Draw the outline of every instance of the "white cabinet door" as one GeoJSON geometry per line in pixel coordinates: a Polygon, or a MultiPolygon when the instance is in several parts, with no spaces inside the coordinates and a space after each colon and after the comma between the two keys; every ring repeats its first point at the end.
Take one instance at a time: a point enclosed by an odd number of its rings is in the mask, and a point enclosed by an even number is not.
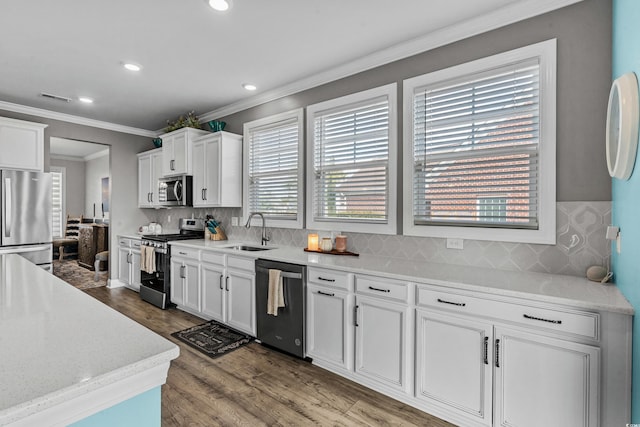
{"type": "Polygon", "coordinates": [[[308,284],[307,289],[307,308],[306,353],[315,360],[322,360],[343,369],[350,370],[350,364],[348,360],[348,328],[354,327],[349,322],[348,293],[330,288],[308,284]]]}
{"type": "Polygon", "coordinates": [[[200,310],[200,266],[199,262],[188,261],[184,260],[183,263],[184,279],[183,277],[185,294],[184,297],[184,305],[193,310],[199,312],[200,310]]]}
{"type": "Polygon", "coordinates": [[[140,251],[132,250],[130,258],[131,261],[130,266],[130,270],[131,284],[133,288],[139,290],[141,283],[141,272],[140,265],[141,255],[140,251]]]}
{"type": "Polygon", "coordinates": [[[130,249],[119,247],[118,250],[118,280],[123,283],[127,285],[131,284],[129,256],[130,254],[130,249]]]}
{"type": "Polygon", "coordinates": [[[183,266],[182,261],[176,260],[172,258],[170,262],[171,270],[170,277],[170,294],[171,302],[180,306],[184,305],[184,285],[182,276],[183,270],[183,266]]]}
{"type": "Polygon", "coordinates": [[[178,133],[172,138],[173,150],[173,160],[174,160],[171,171],[172,175],[190,173],[187,169],[187,133],[178,133]]]}
{"type": "Polygon", "coordinates": [[[206,179],[207,162],[206,155],[206,141],[202,140],[197,140],[193,145],[193,207],[201,207],[206,205],[205,199],[206,179]]]}
{"type": "Polygon", "coordinates": [[[431,404],[461,411],[472,416],[471,420],[487,425],[492,423],[492,364],[493,325],[486,323],[430,311],[417,310],[416,317],[416,397],[431,404]]]}
{"type": "Polygon", "coordinates": [[[206,159],[205,176],[204,197],[206,205],[220,205],[220,183],[222,166],[220,163],[220,155],[221,139],[217,134],[216,137],[207,141],[205,149],[206,159]]]}
{"type": "Polygon", "coordinates": [[[218,321],[225,322],[225,302],[226,292],[224,286],[225,273],[223,267],[216,265],[205,263],[201,263],[201,286],[202,308],[202,313],[218,321]]]}
{"type": "Polygon", "coordinates": [[[256,331],[255,310],[255,274],[231,270],[227,270],[225,289],[227,293],[227,324],[231,327],[255,336],[256,331]]]}
{"type": "Polygon", "coordinates": [[[152,176],[152,159],[150,154],[145,155],[139,155],[138,160],[138,208],[152,207],[152,198],[153,190],[151,182],[152,176]]]}
{"type": "Polygon", "coordinates": [[[162,178],[162,150],[158,148],[151,156],[151,201],[153,207],[159,206],[159,190],[158,181],[161,176],[162,178]]]}
{"type": "Polygon", "coordinates": [[[599,352],[599,348],[546,337],[496,326],[494,343],[495,349],[494,371],[495,379],[494,402],[494,426],[540,427],[564,427],[569,426],[594,427],[599,424],[598,416],[599,352]]]}
{"type": "Polygon", "coordinates": [[[406,305],[394,303],[375,298],[365,297],[356,295],[356,350],[355,371],[363,376],[404,392],[408,392],[409,382],[407,375],[408,366],[406,361],[409,342],[409,338],[407,333],[409,310],[406,305]]]}
{"type": "Polygon", "coordinates": [[[0,154],[0,168],[6,168],[23,170],[44,171],[44,130],[48,125],[7,118],[0,118],[0,154]]]}

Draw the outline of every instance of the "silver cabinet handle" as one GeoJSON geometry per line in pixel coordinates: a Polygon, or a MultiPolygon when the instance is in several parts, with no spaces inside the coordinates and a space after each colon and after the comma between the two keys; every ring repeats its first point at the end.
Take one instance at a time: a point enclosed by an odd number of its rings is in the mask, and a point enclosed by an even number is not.
{"type": "Polygon", "coordinates": [[[175,160],[171,160],[170,163],[170,170],[175,170],[174,164],[175,162],[175,160]]]}
{"type": "Polygon", "coordinates": [[[456,306],[465,307],[466,305],[466,303],[458,303],[445,300],[439,298],[438,297],[437,302],[445,304],[455,305],[456,306]]]}
{"type": "Polygon", "coordinates": [[[229,291],[229,276],[226,276],[225,283],[225,290],[228,291],[229,291]]]}
{"type": "Polygon", "coordinates": [[[223,287],[222,280],[224,276],[222,275],[220,275],[219,280],[219,286],[220,290],[223,290],[223,287]]]}
{"type": "Polygon", "coordinates": [[[5,237],[11,237],[12,219],[12,197],[11,178],[5,178],[5,237]]]}
{"type": "Polygon", "coordinates": [[[150,195],[150,201],[153,202],[153,192],[151,192],[150,195]]]}
{"type": "Polygon", "coordinates": [[[531,320],[535,320],[545,322],[556,324],[562,324],[562,321],[560,320],[556,320],[546,319],[528,315],[527,314],[523,314],[523,317],[531,320]]]}
{"type": "Polygon", "coordinates": [[[495,342],[495,367],[498,368],[500,367],[499,352],[500,354],[500,339],[496,339],[495,342]]]}
{"type": "Polygon", "coordinates": [[[186,278],[186,272],[185,274],[186,266],[182,265],[184,266],[181,266],[180,271],[180,277],[182,278],[186,278]]]}
{"type": "Polygon", "coordinates": [[[333,297],[336,295],[333,293],[329,293],[321,291],[317,291],[318,294],[328,296],[333,297]]]}
{"type": "Polygon", "coordinates": [[[391,291],[389,289],[375,288],[377,287],[368,286],[369,289],[372,290],[380,292],[383,292],[387,293],[391,291]]]}
{"type": "Polygon", "coordinates": [[[206,188],[202,189],[204,190],[204,199],[206,202],[207,198],[207,191],[208,189],[206,188]]]}
{"type": "Polygon", "coordinates": [[[358,310],[359,306],[357,304],[354,308],[354,326],[357,327],[359,326],[358,321],[358,310]]]}
{"type": "Polygon", "coordinates": [[[204,202],[205,198],[205,189],[203,189],[205,188],[201,189],[201,198],[204,202]]]}
{"type": "Polygon", "coordinates": [[[488,343],[489,337],[484,337],[484,364],[486,365],[490,364],[488,362],[488,343]]]}

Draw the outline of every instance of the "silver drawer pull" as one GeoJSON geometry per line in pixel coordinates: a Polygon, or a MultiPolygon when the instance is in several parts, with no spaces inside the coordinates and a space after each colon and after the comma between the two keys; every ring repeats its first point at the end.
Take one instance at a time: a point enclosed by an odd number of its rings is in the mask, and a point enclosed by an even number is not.
{"type": "Polygon", "coordinates": [[[445,304],[455,305],[456,306],[465,307],[466,305],[466,303],[459,303],[448,301],[439,298],[438,297],[437,302],[445,304]]]}
{"type": "Polygon", "coordinates": [[[372,290],[380,292],[385,292],[387,293],[391,291],[388,289],[375,288],[375,287],[370,286],[368,287],[371,291],[372,290]]]}
{"type": "Polygon", "coordinates": [[[316,293],[323,295],[332,297],[336,295],[333,293],[329,293],[321,291],[319,291],[316,293]]]}
{"type": "Polygon", "coordinates": [[[319,280],[330,282],[334,282],[337,280],[333,279],[329,279],[325,278],[319,276],[318,279],[319,280]]]}
{"type": "Polygon", "coordinates": [[[534,320],[546,322],[554,324],[562,324],[562,321],[560,320],[554,320],[541,318],[532,316],[525,314],[524,313],[523,317],[532,320],[534,320]]]}

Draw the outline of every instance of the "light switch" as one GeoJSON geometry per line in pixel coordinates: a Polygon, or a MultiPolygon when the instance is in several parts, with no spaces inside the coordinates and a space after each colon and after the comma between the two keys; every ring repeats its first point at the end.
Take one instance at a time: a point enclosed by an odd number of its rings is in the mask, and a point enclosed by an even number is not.
{"type": "Polygon", "coordinates": [[[230,225],[234,226],[238,226],[239,224],[239,218],[237,217],[232,217],[232,222],[231,220],[232,224],[230,225]]]}

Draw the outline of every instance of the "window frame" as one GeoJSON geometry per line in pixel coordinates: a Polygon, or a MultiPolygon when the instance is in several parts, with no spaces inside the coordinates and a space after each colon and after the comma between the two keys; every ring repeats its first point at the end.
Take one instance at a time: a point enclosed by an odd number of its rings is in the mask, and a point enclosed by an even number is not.
{"type": "MultiPolygon", "coordinates": [[[[298,168],[297,172],[298,180],[298,184],[297,188],[298,194],[296,219],[275,219],[265,216],[266,223],[270,227],[301,229],[304,227],[304,202],[305,198],[304,187],[304,110],[301,108],[276,114],[249,122],[244,123],[243,128],[243,162],[244,166],[243,177],[243,213],[242,220],[244,225],[250,216],[249,205],[250,196],[249,192],[250,146],[251,140],[250,136],[254,129],[277,125],[277,123],[292,120],[296,121],[298,128],[298,158],[297,162],[298,168]]],[[[261,225],[261,218],[254,217],[250,225],[257,226],[261,225]]]]}
{"type": "Polygon", "coordinates": [[[542,42],[465,63],[404,80],[403,89],[403,234],[409,236],[452,238],[542,244],[556,244],[556,93],[557,71],[557,39],[551,39],[542,42]],[[474,75],[532,58],[539,59],[540,89],[540,133],[538,150],[540,163],[539,171],[538,229],[482,227],[478,225],[468,226],[418,225],[414,224],[414,205],[413,182],[414,176],[413,159],[414,147],[413,120],[414,94],[416,90],[445,81],[474,75]]]}
{"type": "MultiPolygon", "coordinates": [[[[61,207],[60,228],[62,235],[58,236],[53,235],[52,238],[64,238],[66,234],[66,171],[66,167],[58,166],[50,166],[49,171],[59,173],[61,174],[61,191],[60,189],[61,197],[61,207]]],[[[52,222],[53,220],[53,201],[52,203],[52,222]]]]}
{"type": "Polygon", "coordinates": [[[306,199],[306,224],[308,229],[327,231],[341,231],[383,234],[397,234],[397,228],[397,161],[398,127],[397,82],[386,85],[321,102],[306,107],[307,144],[306,181],[307,190],[306,199]],[[385,96],[388,100],[389,123],[387,173],[387,221],[378,223],[354,220],[350,221],[333,220],[329,219],[320,221],[314,220],[315,175],[314,170],[315,134],[315,117],[326,111],[335,111],[341,107],[349,108],[355,104],[362,104],[385,96]]]}

